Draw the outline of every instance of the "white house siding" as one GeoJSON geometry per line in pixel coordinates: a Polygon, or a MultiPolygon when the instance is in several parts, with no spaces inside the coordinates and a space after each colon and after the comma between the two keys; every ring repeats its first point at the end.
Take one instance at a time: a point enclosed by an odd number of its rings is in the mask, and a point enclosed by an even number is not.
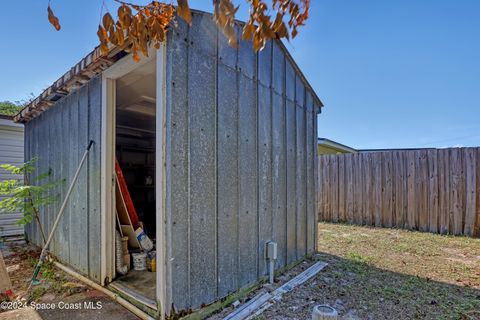
{"type": "MultiPolygon", "coordinates": [[[[24,162],[24,132],[23,125],[15,124],[12,120],[6,119],[0,119],[0,164],[8,164],[19,165],[24,162]]],[[[21,216],[20,211],[15,213],[0,213],[0,237],[13,236],[23,236],[24,230],[23,226],[17,225],[16,222],[21,216]]],[[[22,176],[12,175],[7,172],[3,169],[0,169],[0,181],[15,179],[22,179],[22,176]]],[[[0,196],[0,201],[4,199],[5,197],[0,196]]]]}

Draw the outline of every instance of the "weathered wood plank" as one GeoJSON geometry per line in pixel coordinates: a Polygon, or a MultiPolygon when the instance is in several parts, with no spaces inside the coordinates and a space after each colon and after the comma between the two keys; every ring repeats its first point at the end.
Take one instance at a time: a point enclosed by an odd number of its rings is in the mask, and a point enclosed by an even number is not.
{"type": "Polygon", "coordinates": [[[382,168],[382,164],[381,162],[382,156],[380,152],[376,153],[373,153],[372,156],[374,175],[374,200],[373,198],[374,206],[374,214],[375,226],[382,226],[382,168]]]}
{"type": "Polygon", "coordinates": [[[353,156],[354,155],[350,154],[349,155],[345,155],[345,162],[347,190],[346,197],[346,214],[347,222],[352,223],[353,223],[353,160],[352,162],[353,156]]]}
{"type": "Polygon", "coordinates": [[[428,206],[427,208],[428,200],[428,187],[427,189],[428,171],[427,154],[426,150],[418,150],[417,155],[416,172],[418,173],[416,177],[417,179],[417,195],[419,196],[419,200],[417,201],[418,219],[418,229],[421,231],[428,231],[428,206]]]}
{"type": "Polygon", "coordinates": [[[331,207],[331,209],[332,221],[337,222],[338,222],[339,218],[339,204],[338,195],[339,191],[338,172],[338,157],[334,156],[330,156],[330,168],[329,166],[330,171],[331,181],[330,180],[331,185],[330,187],[332,192],[331,207]]]}
{"type": "Polygon", "coordinates": [[[413,229],[417,227],[416,220],[416,207],[415,202],[416,198],[415,189],[415,151],[407,151],[407,190],[408,194],[407,203],[407,219],[406,228],[413,229]]]}
{"type": "Polygon", "coordinates": [[[476,220],[473,234],[476,238],[480,236],[480,148],[476,148],[476,220]]]}
{"type": "Polygon", "coordinates": [[[453,222],[453,228],[452,232],[456,235],[460,235],[463,231],[463,224],[462,201],[462,181],[461,177],[462,173],[462,155],[460,149],[453,149],[451,152],[451,188],[451,199],[450,199],[452,208],[451,215],[451,219],[453,222]]]}
{"type": "Polygon", "coordinates": [[[429,177],[428,184],[428,205],[429,231],[432,232],[437,233],[439,229],[439,219],[438,215],[439,201],[438,171],[437,149],[433,149],[428,151],[428,158],[427,156],[428,164],[428,173],[429,177]]]}
{"type": "Polygon", "coordinates": [[[389,227],[393,226],[431,232],[472,235],[480,235],[480,188],[479,157],[480,148],[454,148],[450,149],[425,149],[401,151],[376,152],[322,156],[319,165],[318,183],[322,191],[319,195],[319,210],[323,221],[345,221],[350,223],[389,227]]]}
{"type": "Polygon", "coordinates": [[[353,201],[354,223],[358,224],[362,224],[362,217],[361,206],[362,208],[361,201],[362,201],[361,196],[362,196],[361,189],[363,188],[361,180],[361,169],[360,154],[356,152],[353,156],[353,168],[354,166],[353,172],[354,196],[353,201]]]}
{"type": "Polygon", "coordinates": [[[324,157],[325,172],[324,170],[325,185],[324,194],[325,198],[324,209],[324,214],[326,219],[331,220],[331,205],[330,207],[331,199],[331,180],[330,167],[331,165],[330,156],[328,155],[324,157]]]}
{"type": "Polygon", "coordinates": [[[369,186],[369,213],[371,224],[372,225],[374,225],[375,221],[375,179],[374,175],[375,173],[374,164],[374,160],[371,153],[369,153],[367,157],[369,164],[370,177],[369,186]]]}
{"type": "Polygon", "coordinates": [[[340,156],[336,159],[338,159],[338,220],[342,222],[346,221],[345,206],[346,194],[345,171],[345,158],[344,156],[340,156]]]}
{"type": "Polygon", "coordinates": [[[448,186],[449,168],[449,150],[446,149],[438,151],[439,169],[439,208],[440,222],[439,220],[440,228],[439,232],[442,234],[445,234],[449,232],[449,190],[448,186]]]}
{"type": "Polygon", "coordinates": [[[384,178],[383,179],[385,184],[383,188],[383,210],[382,214],[383,218],[383,225],[387,227],[393,227],[393,182],[392,153],[390,152],[383,152],[383,157],[384,167],[383,165],[384,178]]]}
{"type": "Polygon", "coordinates": [[[395,205],[394,209],[395,217],[395,227],[403,228],[405,223],[405,218],[403,208],[404,191],[403,184],[404,180],[405,181],[404,177],[405,173],[404,170],[402,153],[396,150],[393,155],[394,168],[395,172],[394,190],[395,198],[395,205]]]}
{"type": "Polygon", "coordinates": [[[472,148],[468,148],[464,150],[465,158],[465,166],[466,188],[465,192],[466,198],[465,217],[465,221],[463,233],[466,235],[472,236],[474,233],[476,218],[476,210],[477,206],[476,201],[476,149],[472,148]]]}

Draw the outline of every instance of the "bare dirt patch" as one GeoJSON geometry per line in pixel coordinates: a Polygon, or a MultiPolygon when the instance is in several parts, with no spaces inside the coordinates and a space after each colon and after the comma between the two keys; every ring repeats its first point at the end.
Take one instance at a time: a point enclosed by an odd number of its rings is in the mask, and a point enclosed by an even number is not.
{"type": "Polygon", "coordinates": [[[26,317],[30,319],[58,319],[62,320],[79,319],[99,319],[103,320],[130,319],[137,319],[137,317],[102,293],[89,287],[55,267],[51,262],[45,263],[41,270],[38,278],[42,282],[31,290],[29,295],[24,295],[27,289],[40,253],[40,248],[21,242],[8,244],[0,243],[0,249],[4,258],[8,273],[13,287],[14,297],[8,299],[4,296],[1,300],[9,300],[13,305],[18,306],[14,302],[21,301],[22,306],[26,305],[30,307],[34,305],[51,304],[58,306],[62,303],[63,308],[30,310],[11,308],[0,308],[0,319],[22,319],[26,317]],[[24,296],[27,300],[18,300],[24,296]]]}
{"type": "MultiPolygon", "coordinates": [[[[480,240],[464,237],[447,236],[401,230],[354,226],[341,224],[320,223],[318,243],[320,253],[315,258],[330,264],[314,278],[284,296],[282,300],[263,313],[258,319],[310,319],[313,306],[317,304],[327,304],[337,309],[342,319],[480,319],[480,240]]],[[[298,266],[305,270],[313,261],[298,266]]]]}

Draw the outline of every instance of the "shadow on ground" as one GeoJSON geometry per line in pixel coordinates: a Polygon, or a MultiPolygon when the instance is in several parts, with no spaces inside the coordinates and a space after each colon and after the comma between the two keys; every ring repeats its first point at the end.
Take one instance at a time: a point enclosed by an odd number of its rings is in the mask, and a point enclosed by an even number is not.
{"type": "Polygon", "coordinates": [[[264,313],[261,318],[270,319],[307,319],[311,317],[312,307],[317,304],[328,304],[336,308],[343,319],[480,319],[480,290],[478,289],[435,281],[425,278],[388,271],[373,266],[359,258],[347,259],[325,253],[319,253],[316,258],[322,261],[328,262],[329,266],[321,272],[314,278],[284,297],[280,303],[276,304],[264,313]]]}

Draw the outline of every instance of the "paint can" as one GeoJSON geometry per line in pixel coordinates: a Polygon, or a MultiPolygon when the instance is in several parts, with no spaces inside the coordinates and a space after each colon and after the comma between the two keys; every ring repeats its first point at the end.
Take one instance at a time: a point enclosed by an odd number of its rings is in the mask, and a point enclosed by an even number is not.
{"type": "Polygon", "coordinates": [[[153,244],[152,242],[145,233],[143,229],[139,227],[136,231],[135,229],[135,235],[139,242],[143,250],[147,252],[151,251],[153,248],[153,244]]]}
{"type": "Polygon", "coordinates": [[[147,257],[146,253],[132,253],[133,260],[133,264],[134,270],[141,271],[143,271],[147,269],[146,258],[147,257]]]}
{"type": "Polygon", "coordinates": [[[152,272],[156,272],[156,251],[154,250],[147,253],[147,269],[152,272]]]}

